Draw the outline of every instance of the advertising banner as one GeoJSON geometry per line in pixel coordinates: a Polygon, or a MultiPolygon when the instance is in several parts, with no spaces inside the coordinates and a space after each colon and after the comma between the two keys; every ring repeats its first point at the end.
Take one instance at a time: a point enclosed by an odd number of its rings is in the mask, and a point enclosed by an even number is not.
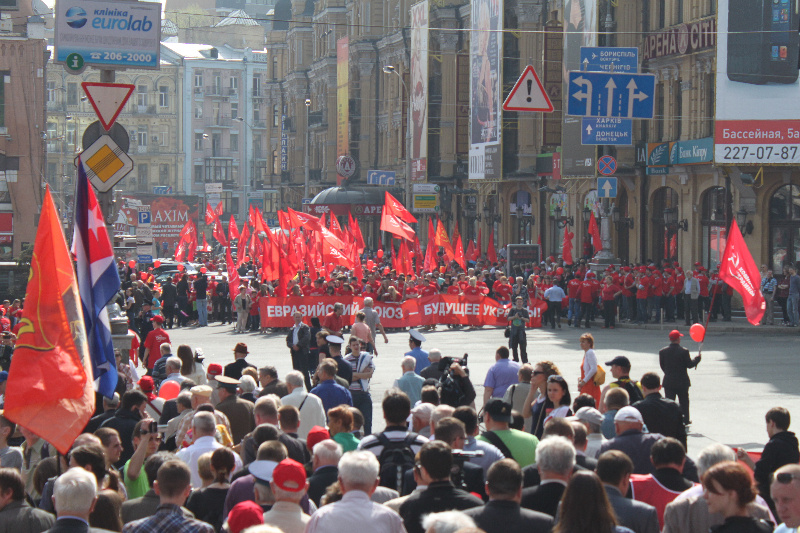
{"type": "Polygon", "coordinates": [[[669,167],[673,165],[687,165],[710,164],[713,158],[714,143],[712,137],[700,139],[647,144],[647,175],[660,175],[669,174],[669,167]]]}
{"type": "Polygon", "coordinates": [[[471,24],[472,36],[470,40],[470,126],[469,179],[499,181],[502,172],[501,151],[501,126],[502,122],[501,107],[502,96],[501,75],[503,12],[503,2],[495,0],[471,0],[471,24]]]}
{"type": "Polygon", "coordinates": [[[716,105],[714,162],[718,164],[741,165],[776,165],[800,163],[800,84],[798,80],[798,0],[719,0],[716,75],[716,105]]]}
{"type": "Polygon", "coordinates": [[[169,196],[131,193],[120,195],[121,206],[114,224],[116,233],[138,234],[139,213],[146,210],[149,205],[152,240],[157,247],[159,257],[165,257],[173,253],[179,239],[180,232],[187,221],[192,220],[197,227],[199,216],[200,196],[169,196]]]}
{"type": "MultiPolygon", "coordinates": [[[[564,95],[569,94],[569,80],[568,71],[582,71],[581,58],[581,47],[597,47],[597,0],[566,0],[564,10],[564,22],[563,81],[562,91],[564,95]]],[[[582,121],[580,117],[569,116],[562,112],[563,119],[561,141],[562,150],[561,161],[561,173],[563,178],[595,176],[596,148],[592,145],[582,145],[582,121]]]]}
{"type": "Polygon", "coordinates": [[[80,0],[58,0],[55,5],[55,63],[66,64],[69,70],[78,71],[86,65],[101,66],[107,68],[159,69],[161,21],[161,4],[148,2],[80,0]]]}
{"type": "MultiPolygon", "coordinates": [[[[336,142],[337,158],[348,154],[349,150],[349,37],[343,37],[337,41],[337,137],[336,142]]],[[[337,174],[337,185],[341,185],[345,177],[337,174]]]]}
{"type": "Polygon", "coordinates": [[[411,7],[411,83],[410,92],[412,119],[411,175],[412,181],[423,181],[427,178],[428,118],[428,45],[429,9],[428,0],[424,0],[411,7]]]}
{"type": "MultiPolygon", "coordinates": [[[[484,296],[468,296],[436,295],[397,303],[375,302],[374,309],[378,314],[384,327],[399,328],[441,324],[454,324],[470,326],[486,326],[505,327],[508,323],[507,317],[512,304],[501,304],[495,300],[484,296]]],[[[293,314],[296,310],[302,313],[305,321],[309,324],[312,317],[322,317],[333,311],[334,304],[340,302],[344,305],[343,317],[344,325],[353,325],[356,311],[363,308],[363,297],[309,296],[307,297],[265,298],[261,300],[261,327],[291,327],[293,323],[293,314]]],[[[528,308],[531,318],[527,327],[541,327],[543,314],[548,305],[542,300],[531,299],[528,308]]]]}

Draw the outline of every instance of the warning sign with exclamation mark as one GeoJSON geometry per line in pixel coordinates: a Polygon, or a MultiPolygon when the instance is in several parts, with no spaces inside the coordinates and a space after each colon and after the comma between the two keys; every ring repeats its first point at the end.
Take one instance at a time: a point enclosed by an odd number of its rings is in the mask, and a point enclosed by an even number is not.
{"type": "Polygon", "coordinates": [[[551,112],[554,110],[553,106],[542,85],[533,67],[528,65],[505,100],[502,107],[507,111],[528,111],[551,112]]]}

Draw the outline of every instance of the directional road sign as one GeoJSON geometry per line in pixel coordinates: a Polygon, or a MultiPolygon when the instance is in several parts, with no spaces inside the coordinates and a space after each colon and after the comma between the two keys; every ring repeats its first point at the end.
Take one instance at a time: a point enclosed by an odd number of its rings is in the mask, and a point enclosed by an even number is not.
{"type": "Polygon", "coordinates": [[[626,74],[572,71],[569,75],[568,104],[567,115],[578,116],[611,117],[624,118],[653,118],[654,104],[655,78],[653,74],[626,74]]]}
{"type": "Polygon", "coordinates": [[[634,73],[638,72],[638,48],[608,47],[581,47],[581,65],[587,71],[599,71],[625,73],[634,73]]]}
{"type": "Polygon", "coordinates": [[[396,175],[395,171],[375,170],[368,170],[367,175],[367,184],[376,185],[389,185],[387,186],[395,185],[396,175]]]}
{"type": "Polygon", "coordinates": [[[92,82],[82,82],[82,86],[87,97],[90,103],[94,109],[101,123],[106,130],[110,130],[135,88],[133,84],[102,83],[92,82]]]}
{"type": "Polygon", "coordinates": [[[582,139],[581,141],[583,145],[631,145],[633,128],[631,119],[626,119],[599,117],[582,117],[582,139]]]}
{"type": "Polygon", "coordinates": [[[79,157],[83,164],[89,179],[94,187],[100,192],[106,192],[110,190],[125,176],[133,169],[133,161],[109,136],[104,135],[75,158],[74,162],[77,168],[79,157]]]}
{"type": "Polygon", "coordinates": [[[609,155],[605,155],[598,159],[597,167],[599,173],[605,176],[613,175],[617,169],[617,162],[614,157],[609,155]]]}
{"type": "Polygon", "coordinates": [[[533,67],[529,65],[523,72],[503,103],[503,109],[509,111],[529,111],[552,112],[554,108],[533,67]]]}
{"type": "Polygon", "coordinates": [[[608,176],[606,177],[598,177],[597,182],[597,198],[617,198],[618,183],[617,178],[612,176],[608,176]]]}

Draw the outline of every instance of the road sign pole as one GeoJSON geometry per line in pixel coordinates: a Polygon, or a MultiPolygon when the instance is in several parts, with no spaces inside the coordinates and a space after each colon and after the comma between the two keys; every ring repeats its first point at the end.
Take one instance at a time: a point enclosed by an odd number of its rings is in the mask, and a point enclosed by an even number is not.
{"type": "MultiPolygon", "coordinates": [[[[98,193],[98,201],[110,236],[114,236],[113,219],[113,215],[112,211],[113,207],[113,187],[111,190],[98,193]]],[[[115,83],[115,70],[100,70],[100,81],[104,83],[115,83]]]]}

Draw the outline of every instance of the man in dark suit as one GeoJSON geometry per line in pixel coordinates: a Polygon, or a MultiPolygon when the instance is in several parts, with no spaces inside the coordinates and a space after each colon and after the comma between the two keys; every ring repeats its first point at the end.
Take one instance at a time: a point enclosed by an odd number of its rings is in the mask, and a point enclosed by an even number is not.
{"type": "Polygon", "coordinates": [[[166,322],[166,329],[173,329],[175,306],[177,299],[177,288],[172,282],[172,278],[168,277],[165,284],[162,287],[162,312],[166,322]]]}
{"type": "Polygon", "coordinates": [[[681,442],[686,449],[687,443],[686,429],[683,422],[683,415],[680,407],[675,401],[662,397],[660,393],[661,388],[661,381],[659,375],[654,372],[648,372],[643,375],[641,382],[644,399],[634,403],[633,407],[639,410],[650,433],[659,433],[665,436],[672,437],[681,442]]]}
{"type": "Polygon", "coordinates": [[[504,459],[494,463],[489,469],[486,484],[486,492],[490,500],[482,507],[468,509],[465,513],[475,521],[477,526],[487,533],[548,533],[552,530],[553,521],[552,517],[543,513],[521,508],[520,503],[522,495],[522,473],[518,464],[513,459],[504,459]]]}
{"type": "Polygon", "coordinates": [[[439,369],[439,362],[441,361],[442,355],[440,350],[435,348],[428,351],[428,360],[430,361],[430,365],[421,370],[419,374],[426,379],[433,379],[438,382],[444,372],[439,369]]]}
{"type": "Polygon", "coordinates": [[[107,530],[89,527],[89,517],[94,507],[97,497],[97,485],[95,475],[81,468],[71,468],[56,479],[53,494],[57,519],[55,524],[46,533],[105,533],[107,530]]]}
{"type": "Polygon", "coordinates": [[[308,479],[309,486],[308,491],[308,497],[319,507],[321,498],[328,487],[337,481],[338,477],[338,463],[342,455],[342,449],[340,445],[331,439],[326,439],[318,443],[313,447],[312,468],[312,474],[308,479]]]}
{"type": "Polygon", "coordinates": [[[247,345],[244,343],[237,343],[234,349],[235,362],[229,364],[224,367],[224,375],[237,380],[241,379],[243,370],[248,367],[256,368],[255,365],[248,363],[245,359],[249,353],[247,345]]]}
{"type": "Polygon", "coordinates": [[[575,449],[572,443],[567,438],[560,436],[549,436],[541,441],[536,449],[536,462],[541,480],[541,485],[522,489],[521,507],[544,513],[555,517],[562,496],[575,465],[575,449]]]}
{"type": "Polygon", "coordinates": [[[677,330],[672,330],[669,335],[670,345],[660,350],[659,355],[660,366],[664,374],[663,384],[666,398],[673,400],[677,397],[683,414],[683,420],[686,425],[691,423],[689,408],[689,389],[691,384],[687,369],[696,367],[701,360],[701,354],[692,359],[688,350],[680,346],[680,339],[683,335],[677,330]]]}
{"type": "Polygon", "coordinates": [[[660,529],[657,514],[655,507],[642,502],[626,498],[625,495],[629,489],[630,478],[633,471],[633,464],[629,457],[619,450],[611,450],[604,453],[599,457],[596,472],[603,483],[609,500],[617,517],[619,525],[629,528],[636,533],[658,533],[660,529]]]}
{"type": "Polygon", "coordinates": [[[289,347],[292,360],[293,369],[299,371],[304,375],[304,379],[307,390],[312,390],[308,365],[311,335],[309,326],[303,322],[303,315],[298,310],[293,314],[294,322],[294,326],[289,332],[286,338],[287,347],[289,347]]]}
{"type": "Polygon", "coordinates": [[[262,387],[259,396],[264,396],[270,394],[274,394],[281,398],[289,394],[286,384],[278,378],[278,374],[277,369],[273,366],[270,365],[259,368],[259,377],[262,387]]]}

